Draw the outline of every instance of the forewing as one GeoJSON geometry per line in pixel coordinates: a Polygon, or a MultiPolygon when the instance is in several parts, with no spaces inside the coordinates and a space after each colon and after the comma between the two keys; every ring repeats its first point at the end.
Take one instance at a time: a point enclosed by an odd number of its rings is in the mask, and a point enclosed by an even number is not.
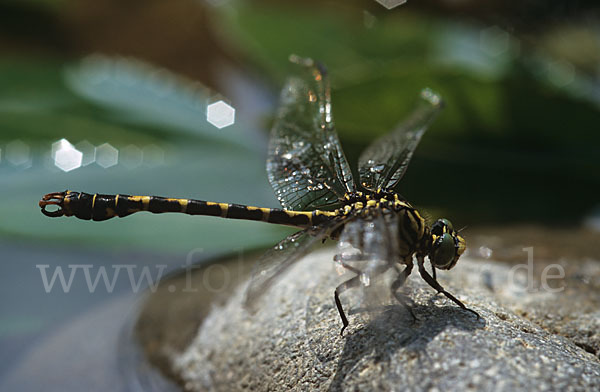
{"type": "Polygon", "coordinates": [[[257,303],[259,299],[277,280],[286,271],[296,262],[306,255],[311,246],[328,237],[330,233],[336,230],[344,223],[342,219],[337,219],[318,227],[312,227],[295,233],[287,237],[263,255],[257,263],[252,274],[251,280],[246,290],[245,303],[245,307],[252,311],[257,310],[257,303]]]}
{"type": "Polygon", "coordinates": [[[355,190],[351,171],[342,150],[335,130],[331,111],[330,88],[325,68],[316,64],[312,60],[292,57],[292,61],[304,66],[308,74],[306,78],[293,77],[288,80],[282,91],[279,111],[271,133],[267,163],[267,172],[269,180],[282,206],[287,209],[296,210],[309,210],[337,204],[344,194],[355,190]]]}
{"type": "Polygon", "coordinates": [[[415,149],[424,133],[443,106],[443,103],[440,96],[428,89],[421,92],[418,106],[407,119],[392,132],[377,139],[362,153],[359,159],[359,172],[361,185],[368,190],[375,191],[379,189],[388,190],[394,188],[405,172],[415,149]]]}

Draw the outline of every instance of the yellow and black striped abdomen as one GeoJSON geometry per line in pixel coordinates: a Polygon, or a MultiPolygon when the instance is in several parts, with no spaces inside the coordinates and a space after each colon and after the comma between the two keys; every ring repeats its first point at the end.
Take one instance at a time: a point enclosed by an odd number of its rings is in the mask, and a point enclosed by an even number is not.
{"type": "Polygon", "coordinates": [[[81,192],[66,191],[47,195],[39,202],[43,213],[50,217],[65,216],[74,216],[80,219],[88,220],[101,221],[116,217],[124,217],[137,212],[146,211],[153,213],[182,213],[190,215],[198,215],[213,216],[234,219],[252,220],[301,227],[307,227],[325,222],[338,214],[334,212],[318,211],[290,211],[279,209],[275,209],[189,199],[169,198],[154,196],[143,196],[92,194],[81,192]],[[55,205],[60,208],[56,211],[46,211],[47,205],[55,205]]]}

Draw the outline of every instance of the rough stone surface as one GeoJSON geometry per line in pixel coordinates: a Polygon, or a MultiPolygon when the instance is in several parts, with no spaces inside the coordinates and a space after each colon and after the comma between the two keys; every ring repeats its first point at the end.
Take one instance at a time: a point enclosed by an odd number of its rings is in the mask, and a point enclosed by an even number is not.
{"type": "MultiPolygon", "coordinates": [[[[413,310],[419,320],[414,321],[401,305],[390,305],[375,313],[366,312],[358,305],[361,289],[343,293],[342,301],[350,314],[350,325],[342,338],[339,333],[341,325],[333,300],[333,290],[344,278],[336,274],[332,261],[333,251],[314,252],[301,261],[264,296],[260,312],[252,316],[242,309],[243,288],[239,290],[224,307],[215,308],[203,323],[195,340],[186,351],[174,360],[174,366],[189,390],[379,390],[455,390],[536,391],[540,390],[583,391],[600,390],[600,361],[598,357],[598,293],[593,286],[575,287],[574,280],[564,279],[565,290],[558,292],[528,291],[511,272],[509,266],[500,263],[463,258],[452,271],[438,273],[438,279],[444,287],[481,315],[481,320],[462,310],[429,287],[415,269],[407,284],[406,294],[414,301],[413,310]]],[[[598,280],[598,263],[590,261],[585,279],[598,280]]]]}

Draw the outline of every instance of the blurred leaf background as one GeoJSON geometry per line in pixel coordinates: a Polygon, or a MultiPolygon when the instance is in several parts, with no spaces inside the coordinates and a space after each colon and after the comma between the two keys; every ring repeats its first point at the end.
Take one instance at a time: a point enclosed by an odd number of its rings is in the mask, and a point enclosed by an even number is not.
{"type": "Polygon", "coordinates": [[[36,210],[35,203],[43,193],[67,188],[95,192],[145,193],[183,196],[277,206],[262,172],[266,139],[280,86],[293,69],[287,60],[290,53],[317,58],[328,66],[332,80],[334,114],[342,142],[352,165],[364,145],[395,126],[411,108],[420,89],[428,86],[442,93],[448,106],[423,141],[399,190],[412,202],[436,215],[445,213],[464,224],[493,224],[519,221],[578,225],[598,202],[600,136],[596,127],[600,122],[598,78],[600,63],[600,41],[597,26],[589,22],[598,13],[593,2],[563,3],[547,6],[531,1],[509,10],[494,2],[495,12],[487,12],[471,2],[453,6],[449,3],[424,2],[388,11],[374,1],[287,3],[271,1],[185,1],[79,2],[65,1],[9,1],[2,4],[2,58],[0,62],[0,146],[4,151],[0,172],[4,178],[1,229],[5,236],[112,246],[121,245],[178,250],[200,243],[197,236],[180,236],[177,232],[192,231],[218,250],[227,246],[230,230],[242,229],[234,237],[243,247],[268,243],[276,229],[255,225],[268,239],[244,241],[248,232],[245,222],[222,222],[209,218],[135,216],[98,225],[70,220],[46,220],[36,210]],[[104,170],[94,164],[63,174],[48,160],[49,145],[63,137],[75,144],[85,140],[96,146],[107,141],[118,148],[158,146],[165,158],[159,167],[126,168],[121,164],[104,170]],[[223,97],[239,111],[234,125],[220,130],[205,121],[205,106],[223,97]],[[14,165],[7,161],[8,144],[17,139],[31,147],[28,164],[14,165]],[[134,229],[146,226],[147,234],[134,229]]]}
{"type": "Polygon", "coordinates": [[[458,226],[497,226],[519,222],[550,226],[578,227],[598,214],[600,182],[600,47],[599,8],[596,1],[553,1],[529,0],[510,4],[497,0],[485,1],[414,0],[389,11],[373,0],[334,1],[134,0],[7,0],[0,3],[0,259],[0,297],[18,299],[2,306],[2,337],[29,339],[30,331],[40,331],[73,309],[90,305],[84,301],[15,295],[17,285],[40,289],[38,263],[50,262],[64,265],[84,259],[103,260],[108,265],[137,251],[147,255],[137,262],[151,264],[159,254],[180,265],[184,254],[201,247],[210,255],[267,246],[291,231],[265,224],[184,216],[140,214],[99,223],[43,217],[36,205],[42,194],[69,189],[94,193],[151,194],[278,207],[265,175],[266,144],[280,89],[287,75],[296,71],[287,60],[291,53],[316,59],[328,66],[332,82],[333,111],[341,141],[352,166],[367,143],[391,129],[410,111],[421,88],[429,87],[442,93],[447,107],[425,136],[398,191],[432,217],[447,216],[458,226]],[[65,173],[54,165],[51,155],[52,144],[64,138],[76,146],[111,144],[120,152],[119,163],[106,169],[94,163],[65,173]],[[219,129],[206,121],[206,106],[221,99],[236,109],[235,124],[219,129]],[[42,310],[36,319],[31,304],[42,310]]]}

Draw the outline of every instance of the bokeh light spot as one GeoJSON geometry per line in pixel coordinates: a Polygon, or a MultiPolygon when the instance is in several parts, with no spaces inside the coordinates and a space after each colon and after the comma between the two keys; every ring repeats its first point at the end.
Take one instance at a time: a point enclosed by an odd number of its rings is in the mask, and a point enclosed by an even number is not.
{"type": "Polygon", "coordinates": [[[58,142],[53,144],[53,146],[58,143],[59,147],[56,151],[53,151],[53,155],[54,161],[55,166],[64,171],[68,172],[81,167],[82,163],[83,153],[75,148],[74,146],[65,139],[58,142]]]}
{"type": "Polygon", "coordinates": [[[216,127],[220,129],[234,124],[235,120],[235,109],[231,106],[224,102],[225,101],[220,100],[207,106],[207,121],[216,127]]]}
{"type": "Polygon", "coordinates": [[[108,168],[113,166],[118,163],[119,151],[114,147],[108,143],[104,143],[96,148],[96,163],[100,166],[104,168],[108,168]]]}
{"type": "Polygon", "coordinates": [[[94,162],[95,162],[96,156],[95,146],[91,143],[86,140],[84,140],[74,145],[76,149],[82,152],[83,156],[82,161],[82,166],[86,166],[94,162]]]}
{"type": "Polygon", "coordinates": [[[14,140],[6,145],[5,150],[5,159],[10,163],[15,166],[27,166],[30,162],[30,148],[27,144],[20,140],[14,140]]]}
{"type": "Polygon", "coordinates": [[[480,47],[482,51],[491,56],[499,56],[505,53],[509,50],[510,46],[510,41],[511,39],[509,33],[497,26],[494,26],[484,29],[480,32],[480,47]]]}
{"type": "Polygon", "coordinates": [[[134,145],[129,145],[121,149],[121,162],[126,168],[132,169],[140,166],[142,162],[142,158],[143,154],[142,150],[138,147],[134,145]]]}
{"type": "Polygon", "coordinates": [[[564,60],[560,60],[556,61],[553,61],[548,64],[547,73],[548,80],[554,85],[558,87],[564,87],[570,84],[574,81],[575,75],[575,68],[571,63],[564,60]]]}
{"type": "Polygon", "coordinates": [[[388,9],[392,9],[407,2],[407,0],[375,0],[380,4],[384,6],[384,7],[388,9]]]}

